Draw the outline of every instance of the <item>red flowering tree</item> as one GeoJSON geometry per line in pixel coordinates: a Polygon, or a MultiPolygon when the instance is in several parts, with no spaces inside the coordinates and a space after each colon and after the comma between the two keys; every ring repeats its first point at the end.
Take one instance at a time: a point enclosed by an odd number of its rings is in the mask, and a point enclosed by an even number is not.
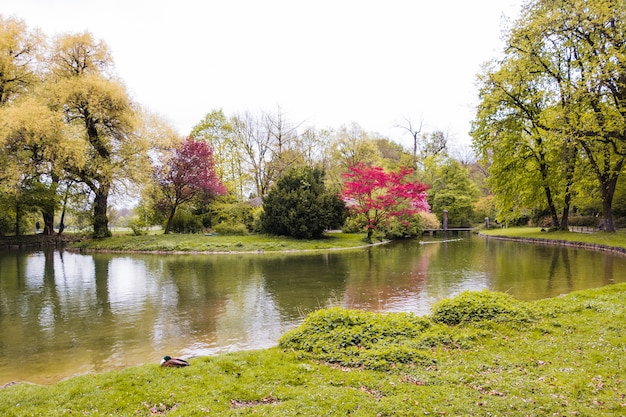
{"type": "Polygon", "coordinates": [[[342,198],[353,215],[362,215],[365,219],[368,232],[367,239],[370,243],[374,230],[394,219],[403,221],[421,211],[429,211],[426,190],[430,187],[417,181],[412,181],[410,177],[414,170],[409,168],[402,168],[396,172],[385,172],[382,167],[359,164],[349,168],[348,172],[343,175],[344,180],[342,198]]]}
{"type": "Polygon", "coordinates": [[[170,232],[172,221],[177,210],[181,205],[189,202],[200,195],[206,198],[211,198],[218,195],[225,194],[227,190],[218,178],[215,172],[215,166],[212,147],[205,141],[188,138],[174,150],[172,155],[163,166],[155,168],[153,176],[164,196],[158,204],[167,212],[167,220],[164,232],[166,235],[170,232]]]}

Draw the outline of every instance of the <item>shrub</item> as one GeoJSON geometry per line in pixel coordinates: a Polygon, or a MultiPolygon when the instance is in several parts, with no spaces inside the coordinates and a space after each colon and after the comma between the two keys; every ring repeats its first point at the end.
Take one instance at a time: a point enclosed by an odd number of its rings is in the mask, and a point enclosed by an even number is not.
{"type": "Polygon", "coordinates": [[[139,236],[146,235],[147,233],[147,228],[144,221],[139,219],[140,218],[134,218],[128,222],[128,226],[131,230],[133,235],[135,236],[139,236]]]}
{"type": "Polygon", "coordinates": [[[393,217],[384,225],[380,229],[385,239],[395,239],[420,236],[423,231],[422,218],[417,215],[412,216],[408,216],[404,219],[396,217],[393,217]]]}
{"type": "Polygon", "coordinates": [[[221,222],[212,229],[217,233],[221,235],[231,235],[244,236],[248,234],[248,230],[244,224],[240,223],[221,222]]]}
{"type": "Polygon", "coordinates": [[[432,320],[437,323],[442,323],[450,325],[488,320],[492,320],[500,322],[528,322],[531,318],[531,311],[525,304],[504,293],[482,290],[484,291],[466,291],[453,298],[441,300],[433,305],[431,309],[432,313],[432,320]]]}
{"type": "Polygon", "coordinates": [[[417,214],[421,217],[422,221],[422,225],[424,229],[437,229],[441,228],[441,223],[435,214],[430,212],[421,212],[417,214]]]}
{"type": "Polygon", "coordinates": [[[175,215],[172,221],[171,230],[176,233],[198,233],[202,231],[204,227],[203,225],[201,216],[195,216],[189,212],[184,210],[179,210],[175,215]]]}
{"type": "Polygon", "coordinates": [[[411,340],[417,337],[432,324],[428,319],[418,317],[410,313],[396,313],[382,314],[337,308],[316,311],[309,315],[301,326],[288,332],[279,339],[280,347],[301,351],[318,359],[347,366],[365,366],[372,369],[382,369],[392,364],[433,363],[433,358],[429,352],[421,351],[411,344],[411,340]]]}
{"type": "Polygon", "coordinates": [[[261,218],[262,230],[267,233],[277,235],[290,236],[300,239],[313,239],[321,237],[325,229],[337,227],[343,223],[347,212],[344,203],[334,194],[326,190],[324,183],[324,170],[320,168],[296,167],[286,172],[275,184],[264,198],[261,218]]]}

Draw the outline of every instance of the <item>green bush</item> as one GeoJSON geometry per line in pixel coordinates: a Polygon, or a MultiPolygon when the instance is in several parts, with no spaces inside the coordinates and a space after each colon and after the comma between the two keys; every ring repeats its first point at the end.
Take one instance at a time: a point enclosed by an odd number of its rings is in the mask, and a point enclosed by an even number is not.
{"type": "Polygon", "coordinates": [[[171,230],[176,233],[199,233],[203,231],[204,227],[202,221],[202,217],[191,213],[187,211],[183,210],[178,210],[174,217],[172,221],[171,230]]]}
{"type": "Polygon", "coordinates": [[[523,303],[504,293],[482,290],[484,291],[466,291],[452,298],[442,300],[434,304],[431,309],[432,313],[432,320],[437,323],[443,323],[449,325],[489,320],[493,320],[499,322],[526,322],[530,320],[532,315],[530,309],[523,303]]]}
{"type": "Polygon", "coordinates": [[[428,319],[418,317],[410,313],[395,313],[383,314],[338,308],[332,308],[315,312],[309,315],[301,326],[288,332],[280,338],[279,345],[285,349],[293,349],[310,355],[318,359],[347,366],[365,366],[372,369],[382,369],[393,364],[432,363],[433,359],[431,353],[416,348],[411,342],[432,324],[428,319]]]}
{"type": "Polygon", "coordinates": [[[417,215],[404,218],[393,217],[384,225],[380,229],[385,239],[396,239],[421,236],[423,231],[422,218],[417,215]]]}
{"type": "Polygon", "coordinates": [[[365,229],[367,222],[366,218],[362,214],[354,216],[351,216],[346,219],[342,227],[342,231],[345,233],[362,233],[365,229]]]}
{"type": "Polygon", "coordinates": [[[133,235],[135,236],[139,236],[146,235],[147,233],[147,229],[144,221],[139,219],[140,218],[135,218],[128,222],[128,226],[131,230],[133,235]]]}
{"type": "Polygon", "coordinates": [[[248,234],[248,229],[243,223],[239,223],[222,222],[214,226],[213,231],[221,235],[225,235],[244,236],[248,234]]]}

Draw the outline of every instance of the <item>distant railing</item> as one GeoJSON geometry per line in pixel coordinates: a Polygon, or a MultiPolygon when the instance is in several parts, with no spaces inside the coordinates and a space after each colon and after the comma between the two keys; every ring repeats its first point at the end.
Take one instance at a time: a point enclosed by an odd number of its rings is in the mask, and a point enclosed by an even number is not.
{"type": "Polygon", "coordinates": [[[434,236],[442,234],[453,235],[459,235],[460,233],[464,233],[468,235],[472,232],[473,228],[467,227],[461,227],[457,228],[450,228],[442,229],[444,228],[432,229],[424,229],[423,234],[424,235],[434,236]]]}

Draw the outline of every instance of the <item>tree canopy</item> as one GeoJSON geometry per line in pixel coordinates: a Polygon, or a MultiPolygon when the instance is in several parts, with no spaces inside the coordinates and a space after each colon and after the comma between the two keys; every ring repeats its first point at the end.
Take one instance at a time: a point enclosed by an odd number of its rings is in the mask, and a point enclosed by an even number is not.
{"type": "Polygon", "coordinates": [[[481,76],[480,102],[472,132],[475,148],[488,165],[501,217],[542,200],[551,215],[553,226],[566,228],[572,200],[575,196],[575,178],[594,175],[602,203],[605,230],[614,231],[612,204],[618,180],[626,161],[626,15],[624,0],[603,0],[591,2],[580,0],[567,1],[537,0],[526,5],[520,18],[510,30],[502,59],[492,62],[481,76]],[[561,220],[557,216],[557,209],[563,209],[561,220]]]}
{"type": "Polygon", "coordinates": [[[426,192],[428,186],[412,179],[413,169],[407,168],[402,168],[397,171],[386,172],[382,167],[358,164],[350,167],[348,172],[344,174],[344,183],[342,197],[350,211],[355,214],[364,216],[368,234],[367,239],[371,241],[373,232],[395,218],[406,222],[408,217],[413,216],[421,211],[429,211],[426,192]]]}

